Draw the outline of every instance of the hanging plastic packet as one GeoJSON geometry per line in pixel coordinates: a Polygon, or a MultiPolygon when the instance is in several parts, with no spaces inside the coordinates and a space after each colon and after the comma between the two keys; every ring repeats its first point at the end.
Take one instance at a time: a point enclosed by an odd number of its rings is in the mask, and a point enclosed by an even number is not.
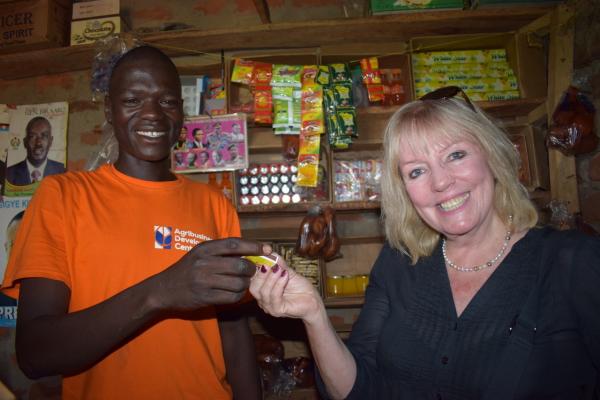
{"type": "Polygon", "coordinates": [[[271,88],[270,86],[256,86],[254,94],[254,119],[255,123],[262,124],[272,124],[273,120],[273,104],[271,88]]]}
{"type": "Polygon", "coordinates": [[[360,60],[360,65],[362,73],[363,83],[367,85],[380,84],[382,83],[381,76],[379,69],[378,57],[371,57],[369,58],[364,58],[360,60]]]}
{"type": "Polygon", "coordinates": [[[313,187],[317,187],[318,177],[319,156],[320,144],[320,135],[315,132],[310,132],[308,128],[303,127],[300,135],[299,146],[297,184],[300,186],[313,187]]]}
{"type": "Polygon", "coordinates": [[[254,62],[253,74],[252,75],[251,84],[255,86],[265,86],[270,85],[272,77],[272,71],[273,65],[268,63],[254,62]]]}
{"type": "Polygon", "coordinates": [[[285,128],[290,127],[297,128],[299,131],[301,124],[301,108],[299,100],[290,101],[274,100],[274,109],[273,128],[285,128]]]}
{"type": "Polygon", "coordinates": [[[321,109],[316,111],[312,111],[306,112],[302,114],[301,132],[310,135],[318,135],[324,133],[325,131],[323,120],[323,114],[321,109]]]}
{"type": "Polygon", "coordinates": [[[331,77],[330,84],[351,84],[352,82],[350,71],[348,65],[344,63],[335,63],[329,65],[331,72],[331,77]]]}
{"type": "Polygon", "coordinates": [[[286,127],[278,127],[274,128],[274,134],[277,135],[299,135],[301,131],[300,127],[288,126],[284,126],[286,127]]]}
{"type": "Polygon", "coordinates": [[[354,108],[339,108],[337,112],[339,127],[340,132],[344,135],[355,138],[358,137],[358,133],[356,121],[356,112],[354,108]]]}
{"type": "Polygon", "coordinates": [[[353,106],[352,89],[352,85],[345,85],[337,84],[333,86],[333,92],[335,97],[335,101],[336,107],[348,107],[353,106]]]}
{"type": "Polygon", "coordinates": [[[311,83],[303,85],[301,96],[301,132],[307,134],[319,134],[324,133],[325,130],[323,120],[323,90],[321,85],[311,83]]]}
{"type": "Polygon", "coordinates": [[[273,103],[274,109],[273,124],[273,128],[283,127],[287,127],[293,125],[293,104],[291,101],[279,100],[274,99],[273,103]]]}
{"type": "Polygon", "coordinates": [[[301,82],[303,87],[307,85],[313,85],[317,83],[316,81],[318,73],[319,73],[319,68],[315,65],[307,65],[303,66],[302,76],[302,80],[301,82]]]}
{"type": "Polygon", "coordinates": [[[368,98],[370,103],[375,104],[383,104],[384,99],[385,97],[384,90],[384,86],[381,84],[374,84],[372,85],[367,85],[368,98]]]}
{"type": "Polygon", "coordinates": [[[290,86],[273,86],[272,89],[272,96],[273,100],[278,100],[291,101],[293,100],[294,92],[294,87],[290,86]]]}
{"type": "Polygon", "coordinates": [[[299,151],[299,135],[282,135],[283,147],[283,158],[287,161],[296,161],[298,157],[299,151]]]}
{"type": "Polygon", "coordinates": [[[595,109],[592,103],[575,87],[572,86],[567,89],[555,110],[552,117],[552,123],[549,133],[546,138],[546,142],[549,147],[557,148],[564,153],[568,155],[577,155],[587,153],[596,149],[599,140],[594,131],[594,121],[595,109]]]}
{"type": "Polygon", "coordinates": [[[323,91],[323,104],[325,112],[328,114],[334,113],[337,105],[336,103],[334,90],[331,88],[324,88],[323,91]]]}
{"type": "Polygon", "coordinates": [[[328,65],[320,65],[319,67],[318,65],[318,70],[315,82],[321,85],[326,86],[330,85],[331,81],[331,74],[330,69],[328,65]]]}
{"type": "Polygon", "coordinates": [[[234,65],[231,78],[231,82],[239,83],[247,85],[251,84],[253,76],[254,62],[250,60],[245,60],[238,58],[234,60],[234,65]]]}
{"type": "Polygon", "coordinates": [[[323,89],[321,85],[316,84],[307,84],[303,85],[301,94],[302,108],[303,111],[314,111],[323,109],[323,89]]]}
{"type": "Polygon", "coordinates": [[[292,65],[274,64],[272,71],[271,86],[291,86],[299,88],[301,87],[301,81],[303,66],[299,65],[292,65]]]}

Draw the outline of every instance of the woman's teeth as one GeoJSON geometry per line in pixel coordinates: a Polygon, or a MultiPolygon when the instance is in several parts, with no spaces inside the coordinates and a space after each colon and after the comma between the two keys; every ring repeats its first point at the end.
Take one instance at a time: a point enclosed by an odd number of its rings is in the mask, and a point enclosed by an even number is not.
{"type": "Polygon", "coordinates": [[[471,194],[467,193],[463,195],[442,203],[440,203],[440,208],[445,211],[451,211],[458,208],[459,207],[469,198],[470,195],[471,194]]]}

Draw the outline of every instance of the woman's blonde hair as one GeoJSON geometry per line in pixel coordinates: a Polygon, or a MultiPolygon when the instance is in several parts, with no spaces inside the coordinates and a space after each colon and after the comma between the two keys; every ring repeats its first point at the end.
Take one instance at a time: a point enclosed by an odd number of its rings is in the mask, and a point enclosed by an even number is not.
{"type": "Polygon", "coordinates": [[[417,213],[406,191],[404,183],[399,171],[399,150],[402,145],[423,149],[437,140],[468,140],[478,145],[484,154],[495,180],[494,209],[503,220],[508,220],[509,215],[513,215],[513,230],[518,231],[535,226],[538,219],[537,211],[529,199],[527,191],[518,180],[518,172],[520,161],[517,151],[505,132],[494,124],[476,105],[475,112],[462,100],[451,98],[440,100],[417,100],[403,106],[392,115],[386,127],[384,137],[384,155],[382,181],[382,214],[386,235],[390,245],[411,257],[413,264],[421,257],[431,255],[440,240],[440,233],[428,226],[417,213]]]}

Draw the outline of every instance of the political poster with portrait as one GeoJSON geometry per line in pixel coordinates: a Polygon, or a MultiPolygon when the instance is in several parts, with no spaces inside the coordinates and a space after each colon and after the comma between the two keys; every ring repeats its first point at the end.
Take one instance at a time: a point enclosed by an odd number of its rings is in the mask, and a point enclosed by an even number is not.
{"type": "Polygon", "coordinates": [[[43,178],[49,175],[65,172],[66,168],[68,109],[68,102],[49,103],[28,105],[19,105],[10,110],[9,143],[6,166],[4,196],[31,196],[43,178]]]}
{"type": "Polygon", "coordinates": [[[248,167],[248,151],[246,114],[239,113],[216,116],[199,116],[186,118],[179,138],[172,152],[171,164],[173,172],[182,173],[222,171],[231,171],[248,167]]]}
{"type": "MultiPolygon", "coordinates": [[[[0,203],[0,283],[3,279],[5,271],[17,230],[22,220],[24,212],[30,202],[30,197],[13,197],[9,198],[5,197],[0,203]]],[[[17,301],[0,293],[0,327],[14,327],[16,324],[16,307],[17,301]]]]}
{"type": "Polygon", "coordinates": [[[4,182],[8,149],[9,139],[9,125],[10,121],[9,106],[5,104],[0,104],[0,195],[3,195],[4,189],[4,182]]]}

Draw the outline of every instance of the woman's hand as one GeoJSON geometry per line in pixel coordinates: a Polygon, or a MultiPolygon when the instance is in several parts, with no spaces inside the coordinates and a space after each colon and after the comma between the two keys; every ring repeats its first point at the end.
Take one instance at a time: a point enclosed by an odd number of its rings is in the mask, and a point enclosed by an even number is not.
{"type": "Polygon", "coordinates": [[[300,318],[308,322],[312,318],[316,318],[323,306],[322,301],[315,287],[305,278],[289,268],[281,256],[279,256],[279,263],[271,268],[260,266],[251,281],[250,286],[250,292],[256,299],[260,307],[267,313],[276,317],[283,317],[300,318]]]}

